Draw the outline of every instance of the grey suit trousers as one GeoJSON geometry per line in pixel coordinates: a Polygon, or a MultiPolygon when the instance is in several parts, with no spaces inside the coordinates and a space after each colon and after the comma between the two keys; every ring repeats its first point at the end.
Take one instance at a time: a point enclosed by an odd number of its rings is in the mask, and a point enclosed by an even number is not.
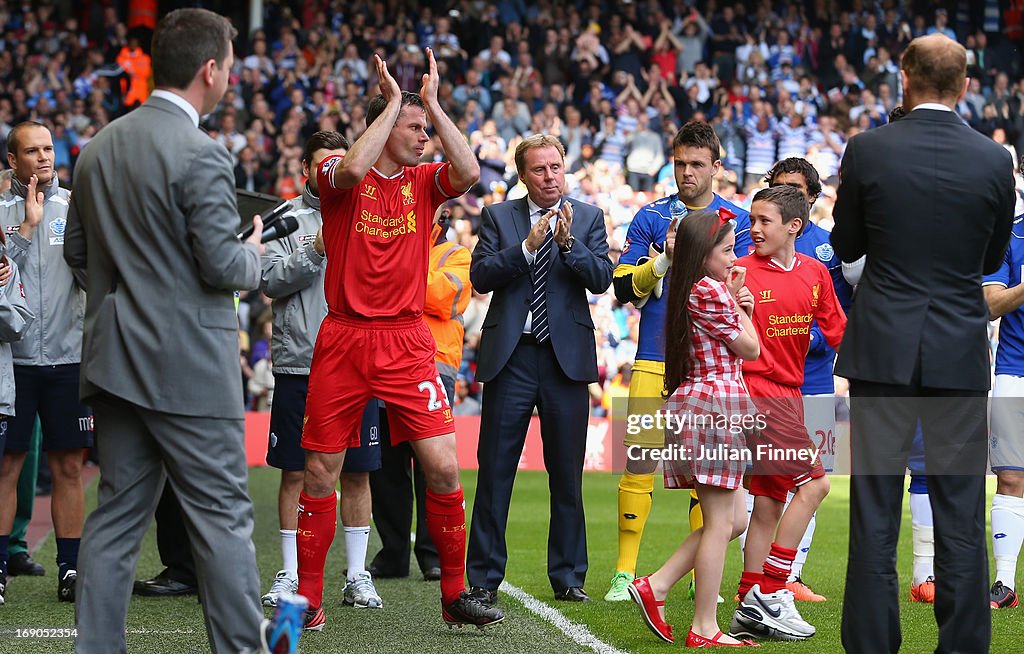
{"type": "Polygon", "coordinates": [[[258,572],[252,539],[253,507],[247,489],[247,469],[244,448],[244,424],[242,420],[183,416],[152,411],[104,393],[91,399],[95,417],[95,434],[101,474],[98,505],[85,522],[79,558],[76,606],[78,632],[76,654],[127,653],[125,636],[128,608],[142,539],[151,521],[166,479],[179,497],[195,557],[208,637],[213,651],[221,654],[258,651],[262,617],[258,572]]]}

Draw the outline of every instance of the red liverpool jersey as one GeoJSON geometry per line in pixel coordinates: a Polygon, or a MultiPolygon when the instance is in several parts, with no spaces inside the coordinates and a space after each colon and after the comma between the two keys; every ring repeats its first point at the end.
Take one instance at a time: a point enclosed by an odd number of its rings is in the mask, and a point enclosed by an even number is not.
{"type": "Polygon", "coordinates": [[[434,163],[405,168],[393,177],[386,177],[373,167],[353,189],[339,189],[332,186],[334,167],[343,160],[339,155],[324,160],[317,172],[323,222],[323,236],[327,259],[325,278],[325,295],[330,313],[362,319],[405,318],[421,316],[424,306],[431,230],[436,210],[446,200],[460,194],[451,188],[448,178],[449,164],[434,163]]]}
{"type": "Polygon", "coordinates": [[[754,296],[755,306],[752,319],[760,344],[760,357],[754,361],[743,363],[743,372],[747,375],[761,375],[781,384],[800,387],[804,380],[804,364],[809,347],[811,322],[816,320],[829,345],[838,350],[846,325],[846,318],[838,302],[829,271],[816,259],[797,253],[793,268],[787,271],[774,260],[754,254],[737,259],[734,265],[747,267],[745,283],[754,296]]]}

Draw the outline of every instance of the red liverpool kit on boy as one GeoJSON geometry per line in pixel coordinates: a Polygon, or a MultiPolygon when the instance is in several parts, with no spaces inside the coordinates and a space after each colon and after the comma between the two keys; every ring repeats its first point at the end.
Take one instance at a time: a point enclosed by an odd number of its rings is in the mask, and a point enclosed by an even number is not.
{"type": "MultiPolygon", "coordinates": [[[[846,324],[846,318],[836,297],[830,275],[821,262],[796,252],[792,268],[788,270],[772,258],[751,255],[738,259],[734,265],[746,267],[746,285],[754,296],[755,306],[752,321],[760,342],[760,355],[757,360],[743,363],[743,374],[751,397],[767,419],[762,442],[774,448],[815,449],[806,431],[800,387],[803,383],[805,358],[810,344],[812,322],[816,320],[829,345],[838,350],[846,324]]],[[[772,461],[755,467],[756,474],[751,478],[751,492],[756,495],[766,495],[784,502],[789,489],[825,474],[819,459],[812,461],[772,461]]]]}

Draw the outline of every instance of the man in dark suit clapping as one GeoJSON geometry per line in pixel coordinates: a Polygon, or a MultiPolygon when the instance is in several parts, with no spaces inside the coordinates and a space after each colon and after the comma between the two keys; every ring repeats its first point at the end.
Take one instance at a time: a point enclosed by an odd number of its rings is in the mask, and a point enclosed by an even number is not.
{"type": "Polygon", "coordinates": [[[997,271],[1009,239],[1014,203],[1013,163],[1005,149],[969,128],[952,109],[967,90],[965,48],[939,33],[913,40],[901,59],[906,118],[852,138],[843,157],[832,244],[844,262],[853,262],[866,254],[866,265],[854,300],[835,372],[851,380],[852,471],[849,557],[841,636],[847,652],[897,652],[901,642],[895,562],[905,467],[918,418],[922,425],[935,537],[936,616],[939,623],[938,652],[986,652],[990,644],[990,627],[984,499],[987,449],[986,396],[990,381],[986,307],[980,283],[982,274],[997,271]]]}
{"type": "Polygon", "coordinates": [[[545,462],[551,495],[551,518],[548,553],[548,574],[557,600],[590,601],[583,590],[587,564],[586,539],[582,498],[582,473],[589,413],[587,385],[598,378],[594,335],[586,292],[601,293],[609,287],[612,276],[603,211],[593,206],[564,198],[564,150],[558,138],[535,134],[518,145],[515,156],[518,173],[528,191],[528,197],[484,208],[479,242],[472,255],[471,278],[475,290],[494,293],[482,331],[477,376],[484,384],[480,438],[478,448],[479,475],[469,542],[467,573],[475,598],[493,605],[507,562],[505,532],[513,484],[531,415],[536,407],[540,417],[545,462]]]}

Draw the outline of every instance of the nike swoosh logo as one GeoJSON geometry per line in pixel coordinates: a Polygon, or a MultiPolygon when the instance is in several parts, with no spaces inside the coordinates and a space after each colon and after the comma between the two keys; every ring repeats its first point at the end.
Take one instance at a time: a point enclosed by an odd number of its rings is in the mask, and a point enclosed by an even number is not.
{"type": "Polygon", "coordinates": [[[761,608],[773,618],[779,618],[781,614],[781,608],[776,608],[774,609],[770,607],[759,597],[755,596],[755,599],[760,608],[761,608]]]}

